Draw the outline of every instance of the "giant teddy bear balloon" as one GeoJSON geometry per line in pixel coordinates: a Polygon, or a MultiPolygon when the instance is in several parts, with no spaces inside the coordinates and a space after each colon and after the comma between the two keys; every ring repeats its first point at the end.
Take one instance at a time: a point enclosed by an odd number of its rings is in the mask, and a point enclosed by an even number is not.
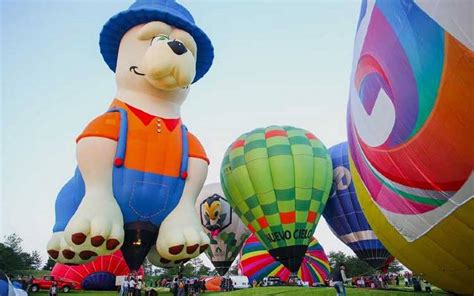
{"type": "Polygon", "coordinates": [[[56,201],[56,220],[52,236],[47,247],[49,255],[58,262],[69,264],[81,264],[91,261],[97,256],[110,254],[121,248],[127,263],[131,269],[138,269],[147,254],[159,254],[164,261],[180,262],[196,256],[208,247],[209,239],[202,229],[194,208],[195,201],[207,176],[208,162],[205,152],[198,139],[187,130],[180,118],[180,107],[186,98],[191,84],[201,78],[210,68],[213,58],[213,48],[211,42],[204,32],[196,26],[193,17],[182,5],[170,0],[137,0],[130,8],[112,17],[104,26],[100,35],[100,47],[104,60],[116,76],[117,91],[108,111],[94,119],[77,138],[77,158],[78,166],[73,177],[61,190],[56,201]]]}

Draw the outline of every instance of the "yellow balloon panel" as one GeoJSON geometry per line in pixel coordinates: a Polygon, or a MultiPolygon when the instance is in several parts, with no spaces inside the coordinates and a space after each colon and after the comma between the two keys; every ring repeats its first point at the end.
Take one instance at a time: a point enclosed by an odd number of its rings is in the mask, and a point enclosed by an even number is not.
{"type": "Polygon", "coordinates": [[[464,294],[474,294],[474,247],[473,243],[474,229],[468,225],[472,223],[472,215],[474,211],[474,199],[469,201],[443,220],[423,236],[413,242],[409,242],[391,225],[377,205],[371,198],[356,169],[351,158],[351,169],[353,180],[361,206],[372,228],[384,245],[394,256],[417,274],[422,274],[429,281],[437,286],[442,287],[446,290],[464,294]]]}

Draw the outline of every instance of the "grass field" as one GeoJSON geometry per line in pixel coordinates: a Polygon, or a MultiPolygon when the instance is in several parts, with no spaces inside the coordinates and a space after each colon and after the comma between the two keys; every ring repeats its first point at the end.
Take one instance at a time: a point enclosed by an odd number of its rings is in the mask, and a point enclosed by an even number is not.
{"type": "MultiPolygon", "coordinates": [[[[308,288],[286,287],[269,287],[265,288],[260,288],[237,291],[225,293],[216,293],[212,295],[244,296],[271,295],[283,295],[302,296],[311,295],[332,296],[336,295],[335,288],[308,288]]],[[[419,296],[423,294],[417,293],[411,291],[397,290],[382,290],[364,289],[346,288],[347,295],[383,295],[406,296],[416,295],[419,296]]],[[[445,295],[445,293],[441,291],[435,291],[434,294],[437,295],[445,295]]]]}
{"type": "MultiPolygon", "coordinates": [[[[264,288],[259,288],[242,290],[230,292],[212,293],[207,292],[201,295],[207,295],[205,294],[216,296],[220,295],[237,296],[277,295],[281,295],[304,296],[308,295],[333,296],[336,294],[334,288],[309,288],[287,287],[266,287],[264,288]]],[[[415,293],[411,288],[410,290],[401,288],[398,289],[384,290],[362,289],[346,288],[347,295],[377,295],[412,296],[428,295],[428,293],[415,293]]],[[[87,296],[116,296],[119,294],[115,292],[105,292],[75,291],[68,294],[72,296],[76,295],[87,296]]],[[[434,290],[433,295],[446,295],[442,290],[434,290]]],[[[159,292],[159,296],[172,295],[170,292],[164,291],[159,292]]],[[[32,293],[31,295],[47,295],[47,292],[32,293]]],[[[62,295],[66,295],[64,292],[62,295]]]]}

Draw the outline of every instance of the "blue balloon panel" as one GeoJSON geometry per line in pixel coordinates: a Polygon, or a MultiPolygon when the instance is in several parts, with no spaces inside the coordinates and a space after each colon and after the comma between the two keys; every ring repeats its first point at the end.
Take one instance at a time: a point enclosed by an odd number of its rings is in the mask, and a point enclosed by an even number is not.
{"type": "Polygon", "coordinates": [[[102,290],[106,291],[115,290],[115,281],[116,277],[112,274],[107,272],[98,272],[91,274],[85,278],[84,279],[82,283],[82,288],[85,290],[102,290]]]}
{"type": "Polygon", "coordinates": [[[348,148],[347,141],[334,146],[329,149],[332,159],[334,174],[333,186],[325,209],[323,215],[331,229],[339,239],[352,249],[357,256],[375,268],[380,268],[386,265],[387,261],[391,256],[374,234],[359,204],[353,183],[349,165],[348,148]]]}

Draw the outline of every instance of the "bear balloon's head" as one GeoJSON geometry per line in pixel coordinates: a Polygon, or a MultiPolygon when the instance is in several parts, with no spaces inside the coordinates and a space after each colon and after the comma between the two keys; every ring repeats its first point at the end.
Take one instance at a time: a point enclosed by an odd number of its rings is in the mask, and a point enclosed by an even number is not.
{"type": "Polygon", "coordinates": [[[101,52],[105,61],[111,70],[116,72],[117,89],[135,93],[155,95],[161,98],[171,99],[178,103],[182,103],[187,95],[190,85],[200,79],[210,68],[213,58],[213,46],[206,34],[196,25],[192,16],[188,10],[173,0],[137,0],[129,9],[115,15],[105,24],[100,36],[100,42],[101,52]]]}
{"type": "Polygon", "coordinates": [[[117,62],[116,77],[118,87],[149,92],[160,92],[187,93],[188,88],[193,81],[196,74],[196,43],[190,34],[186,32],[159,21],[155,21],[142,25],[136,26],[129,30],[123,37],[120,44],[117,62]]]}

